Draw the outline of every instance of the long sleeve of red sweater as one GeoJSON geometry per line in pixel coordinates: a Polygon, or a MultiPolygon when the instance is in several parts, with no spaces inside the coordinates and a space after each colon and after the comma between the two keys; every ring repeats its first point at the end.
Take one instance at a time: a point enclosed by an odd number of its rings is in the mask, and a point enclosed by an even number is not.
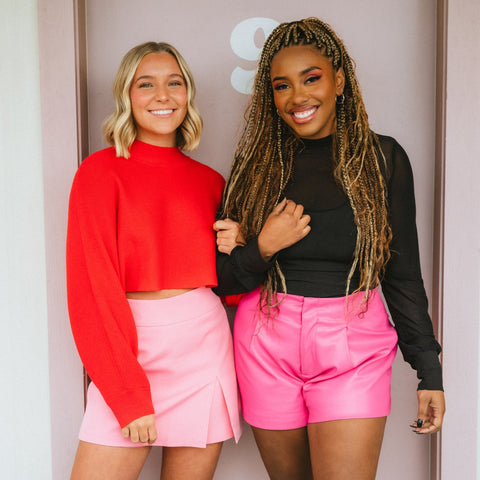
{"type": "Polygon", "coordinates": [[[108,178],[108,172],[93,168],[78,170],[72,189],[70,199],[67,244],[67,276],[69,309],[73,334],[83,363],[90,377],[97,386],[122,427],[137,418],[154,412],[148,379],[137,360],[137,338],[135,325],[121,281],[120,268],[116,242],[117,236],[116,227],[112,212],[116,211],[116,196],[114,178],[108,178]]]}

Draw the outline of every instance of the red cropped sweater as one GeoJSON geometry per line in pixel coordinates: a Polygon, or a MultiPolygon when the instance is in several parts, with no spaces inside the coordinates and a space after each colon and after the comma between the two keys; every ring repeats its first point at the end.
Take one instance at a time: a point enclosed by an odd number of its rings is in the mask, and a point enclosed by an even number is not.
{"type": "Polygon", "coordinates": [[[82,361],[89,375],[100,391],[122,427],[139,417],[154,413],[148,380],[137,360],[137,338],[135,325],[125,292],[213,286],[217,284],[215,265],[215,239],[212,227],[224,185],[224,179],[211,168],[193,160],[175,148],[158,147],[135,140],[130,150],[130,158],[117,157],[113,147],[94,153],[83,162],[75,176],[70,196],[67,242],[67,288],[70,319],[73,335],[82,361]]]}

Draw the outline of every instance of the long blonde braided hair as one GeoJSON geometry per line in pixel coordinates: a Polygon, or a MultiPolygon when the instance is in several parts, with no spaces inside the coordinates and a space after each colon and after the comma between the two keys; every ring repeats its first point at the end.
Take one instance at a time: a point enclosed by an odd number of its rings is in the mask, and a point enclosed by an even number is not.
{"type": "MultiPolygon", "coordinates": [[[[346,194],[354,214],[357,230],[356,246],[346,286],[346,294],[350,294],[350,285],[353,274],[358,270],[360,274],[359,286],[355,291],[364,291],[364,303],[368,302],[369,290],[376,287],[390,256],[391,231],[388,221],[385,183],[379,165],[379,155],[384,162],[378,140],[374,132],[370,129],[366,112],[352,62],[342,42],[329,25],[315,18],[281,24],[275,28],[265,42],[259,62],[245,127],[236,150],[223,201],[223,215],[239,222],[246,241],[259,234],[266,218],[278,202],[286,185],[292,174],[294,153],[302,143],[276,112],[270,78],[270,68],[273,57],[283,48],[294,45],[314,45],[330,60],[335,71],[342,67],[345,74],[345,86],[343,94],[337,98],[336,113],[336,129],[333,135],[334,175],[346,194]]],[[[277,304],[277,291],[286,292],[285,279],[277,262],[268,272],[262,290],[262,304],[270,308],[277,304]]]]}

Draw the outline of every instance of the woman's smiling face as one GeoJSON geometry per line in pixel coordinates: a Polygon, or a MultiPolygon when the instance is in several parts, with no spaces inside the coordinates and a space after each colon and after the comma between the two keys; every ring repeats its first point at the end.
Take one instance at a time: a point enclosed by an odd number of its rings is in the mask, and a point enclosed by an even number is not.
{"type": "Polygon", "coordinates": [[[177,61],[169,52],[147,54],[140,62],[135,73],[130,90],[130,97],[133,114],[137,128],[137,139],[154,145],[172,147],[176,146],[176,130],[182,124],[187,112],[187,92],[186,83],[177,61]]]}
{"type": "Polygon", "coordinates": [[[311,139],[317,139],[325,137],[334,132],[336,116],[336,97],[343,93],[345,78],[343,70],[334,71],[330,59],[322,54],[322,51],[314,46],[306,45],[284,47],[272,58],[270,74],[274,97],[274,102],[280,116],[300,138],[311,139]]]}

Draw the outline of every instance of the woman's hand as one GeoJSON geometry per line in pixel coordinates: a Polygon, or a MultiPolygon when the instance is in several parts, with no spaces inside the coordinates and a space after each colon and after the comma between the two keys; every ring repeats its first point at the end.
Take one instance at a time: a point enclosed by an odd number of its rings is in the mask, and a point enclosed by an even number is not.
{"type": "Polygon", "coordinates": [[[153,414],[151,414],[139,418],[131,422],[122,429],[122,434],[125,438],[129,438],[134,443],[139,443],[137,442],[153,444],[157,438],[157,434],[155,422],[155,418],[153,414]]]}
{"type": "Polygon", "coordinates": [[[303,215],[304,209],[302,205],[296,203],[291,200],[284,199],[278,204],[267,218],[258,238],[258,244],[260,252],[265,261],[269,261],[277,252],[294,244],[303,238],[310,232],[311,228],[309,225],[310,219],[310,215],[303,215]]]}
{"type": "Polygon", "coordinates": [[[230,255],[231,251],[237,246],[245,245],[245,241],[240,229],[240,224],[228,218],[223,220],[219,220],[214,223],[213,228],[217,232],[216,241],[219,251],[230,255]]]}
{"type": "Polygon", "coordinates": [[[418,406],[417,420],[410,426],[414,428],[413,432],[421,434],[430,434],[439,431],[442,425],[445,411],[445,399],[443,391],[435,390],[417,390],[418,406]]]}

